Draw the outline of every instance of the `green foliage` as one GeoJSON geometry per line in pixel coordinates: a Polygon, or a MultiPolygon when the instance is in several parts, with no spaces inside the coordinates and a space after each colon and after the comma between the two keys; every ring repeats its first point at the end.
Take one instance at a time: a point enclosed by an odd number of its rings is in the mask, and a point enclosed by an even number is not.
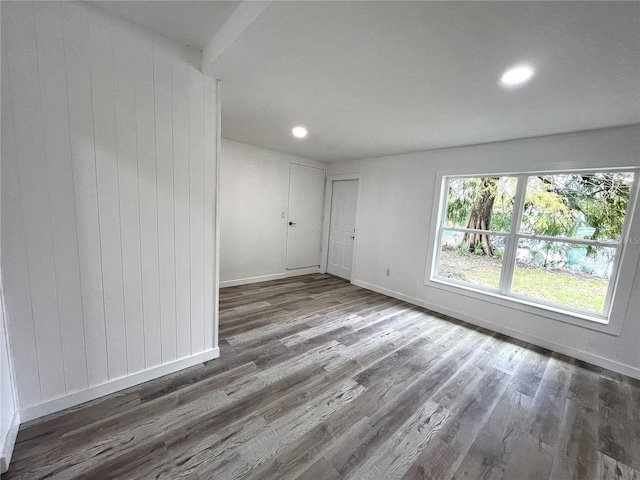
{"type": "Polygon", "coordinates": [[[476,191],[480,183],[481,179],[477,178],[454,178],[449,181],[447,212],[447,222],[453,226],[466,226],[473,204],[476,195],[476,191]]]}
{"type": "Polygon", "coordinates": [[[515,193],[517,182],[516,177],[496,177],[497,181],[487,181],[489,178],[451,178],[448,185],[447,222],[449,226],[463,227],[467,225],[475,200],[486,191],[494,198],[493,212],[489,228],[494,231],[507,232],[511,226],[515,193]]]}
{"type": "Polygon", "coordinates": [[[629,173],[619,173],[617,174],[601,174],[581,178],[585,194],[594,201],[580,200],[576,206],[585,216],[587,224],[596,228],[594,239],[617,239],[621,237],[624,220],[624,214],[627,209],[630,197],[633,174],[629,173]]]}
{"type": "Polygon", "coordinates": [[[545,185],[536,177],[531,177],[528,183],[522,226],[523,231],[539,235],[560,236],[569,236],[574,227],[575,220],[569,207],[563,202],[563,198],[559,195],[548,190],[545,185]]]}
{"type": "Polygon", "coordinates": [[[506,214],[502,212],[496,212],[494,209],[494,213],[492,217],[490,226],[492,230],[497,231],[504,232],[509,232],[511,225],[512,212],[509,212],[506,214]]]}
{"type": "Polygon", "coordinates": [[[461,254],[465,255],[469,255],[470,254],[469,250],[468,245],[466,242],[462,242],[458,248],[457,251],[461,254]]]}
{"type": "MultiPolygon", "coordinates": [[[[518,264],[513,278],[512,291],[518,294],[589,312],[599,313],[603,312],[608,286],[608,280],[599,277],[581,274],[565,269],[554,269],[518,264]]],[[[440,265],[441,271],[447,271],[447,278],[452,278],[473,284],[496,289],[499,288],[502,263],[495,258],[481,257],[464,257],[456,251],[445,252],[441,258],[440,265]]]]}
{"type": "Polygon", "coordinates": [[[517,185],[517,179],[514,177],[502,177],[497,187],[490,226],[493,231],[508,232],[510,229],[513,216],[513,210],[515,199],[515,193],[517,185]]]}
{"type": "MultiPolygon", "coordinates": [[[[569,174],[538,176],[529,177],[522,221],[521,232],[539,235],[571,237],[575,239],[580,227],[592,227],[596,230],[590,238],[602,240],[620,240],[625,214],[630,198],[633,173],[627,172],[614,173],[597,173],[585,175],[569,174]]],[[[515,192],[517,181],[515,177],[499,177],[498,182],[488,182],[486,178],[477,177],[473,178],[453,178],[448,181],[447,224],[451,226],[462,227],[466,226],[476,199],[488,190],[494,201],[493,209],[489,227],[490,231],[509,232],[512,223],[515,192]]]]}
{"type": "Polygon", "coordinates": [[[601,314],[603,311],[608,285],[607,281],[596,277],[580,276],[564,270],[551,270],[543,268],[522,268],[515,270],[512,287],[513,292],[533,298],[544,300],[561,305],[565,305],[577,309],[601,314]]]}
{"type": "Polygon", "coordinates": [[[574,237],[580,227],[595,227],[592,239],[617,240],[621,237],[625,213],[628,205],[633,177],[633,173],[623,172],[615,173],[600,173],[585,175],[552,175],[529,178],[522,227],[522,232],[540,235],[574,237]]]}

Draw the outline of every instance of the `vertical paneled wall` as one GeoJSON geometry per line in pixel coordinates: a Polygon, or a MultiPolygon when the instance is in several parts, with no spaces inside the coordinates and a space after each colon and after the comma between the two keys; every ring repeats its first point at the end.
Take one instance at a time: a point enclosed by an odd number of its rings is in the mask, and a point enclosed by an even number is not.
{"type": "Polygon", "coordinates": [[[92,6],[74,2],[4,2],[2,10],[2,248],[10,341],[14,357],[19,400],[21,409],[214,349],[216,98],[216,81],[200,73],[201,53],[122,20],[92,6]]]}

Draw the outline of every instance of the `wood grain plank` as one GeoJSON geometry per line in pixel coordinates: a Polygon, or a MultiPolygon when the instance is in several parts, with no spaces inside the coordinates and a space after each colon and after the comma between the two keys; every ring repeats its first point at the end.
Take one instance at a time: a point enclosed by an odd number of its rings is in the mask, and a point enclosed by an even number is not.
{"type": "Polygon", "coordinates": [[[239,448],[237,461],[227,464],[222,468],[216,470],[216,474],[228,479],[242,478],[268,458],[278,453],[298,437],[308,431],[328,417],[334,412],[353,401],[365,389],[354,382],[349,380],[337,385],[331,390],[309,404],[294,410],[288,415],[272,422],[270,429],[263,432],[239,448]]]}
{"type": "Polygon", "coordinates": [[[551,446],[556,448],[568,392],[569,384],[573,370],[571,367],[573,362],[554,353],[548,363],[532,405],[532,412],[535,416],[530,427],[529,434],[551,446]]]}
{"type": "Polygon", "coordinates": [[[598,435],[598,448],[600,452],[636,470],[640,470],[640,452],[633,447],[638,443],[633,439],[638,427],[630,419],[634,418],[633,409],[632,405],[633,399],[628,383],[609,378],[603,375],[599,378],[598,435]]]}
{"type": "Polygon", "coordinates": [[[468,390],[450,402],[440,401],[451,413],[450,419],[438,433],[439,437],[450,446],[454,447],[455,454],[448,457],[451,465],[441,464],[445,477],[452,476],[462,463],[467,453],[507,387],[510,377],[500,370],[492,369],[483,375],[478,385],[475,389],[468,390]]]}
{"type": "Polygon", "coordinates": [[[461,342],[444,357],[426,372],[414,377],[414,381],[408,387],[403,389],[392,402],[388,402],[372,416],[369,422],[359,431],[353,431],[342,441],[337,443],[325,456],[342,475],[348,474],[362,464],[370,452],[374,451],[391,436],[397,427],[406,421],[417,408],[443,385],[461,366],[466,364],[473,356],[474,351],[469,349],[469,342],[478,346],[483,342],[468,337],[466,342],[461,342]]]}
{"type": "Polygon", "coordinates": [[[530,348],[522,361],[520,366],[515,373],[510,387],[519,392],[532,397],[536,394],[538,388],[550,357],[550,353],[540,348],[530,348]]]}
{"type": "Polygon", "coordinates": [[[598,476],[595,478],[606,479],[635,480],[640,480],[640,471],[634,469],[617,461],[610,457],[602,453],[598,453],[598,465],[599,463],[598,476]]]}
{"type": "Polygon", "coordinates": [[[554,459],[551,478],[569,478],[574,479],[587,478],[598,470],[598,459],[592,452],[597,451],[598,425],[596,412],[590,408],[571,400],[567,400],[560,428],[560,436],[558,440],[558,450],[554,459]]]}
{"type": "Polygon", "coordinates": [[[455,478],[468,478],[493,479],[504,478],[504,472],[512,454],[514,442],[521,431],[528,431],[530,422],[531,398],[508,388],[503,394],[490,416],[478,434],[455,473],[455,478]]]}
{"type": "Polygon", "coordinates": [[[297,475],[296,480],[336,480],[340,479],[340,475],[324,457],[322,457],[298,476],[297,475]]]}
{"type": "Polygon", "coordinates": [[[446,409],[434,402],[427,402],[410,417],[379,450],[369,457],[361,467],[350,474],[347,478],[368,479],[373,480],[381,478],[390,479],[400,479],[411,466],[424,448],[436,435],[450,414],[446,409]]]}
{"type": "Polygon", "coordinates": [[[534,479],[541,480],[550,478],[553,459],[553,449],[544,443],[532,437],[527,432],[520,432],[514,442],[513,451],[511,456],[511,460],[505,469],[504,478],[516,478],[524,480],[534,479]]]}
{"type": "Polygon", "coordinates": [[[454,463],[455,459],[460,457],[460,453],[455,446],[452,446],[443,441],[438,437],[434,437],[428,445],[428,446],[420,455],[403,476],[403,480],[426,480],[446,478],[449,476],[445,473],[450,470],[450,466],[454,463]]]}
{"type": "MultiPolygon", "coordinates": [[[[364,419],[362,412],[353,406],[353,401],[349,406],[339,409],[327,418],[286,447],[278,454],[273,456],[252,471],[248,478],[254,479],[269,478],[291,478],[302,473],[314,459],[318,457],[320,451],[350,428],[355,426],[364,419]]],[[[335,469],[331,467],[330,471],[335,469]]]]}

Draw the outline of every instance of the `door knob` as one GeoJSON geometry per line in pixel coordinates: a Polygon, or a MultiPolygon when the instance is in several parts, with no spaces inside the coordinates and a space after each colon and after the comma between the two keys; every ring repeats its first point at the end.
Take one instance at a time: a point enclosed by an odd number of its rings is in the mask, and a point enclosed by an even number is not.
{"type": "Polygon", "coordinates": [[[297,224],[294,222],[289,221],[289,226],[294,226],[297,224]]]}

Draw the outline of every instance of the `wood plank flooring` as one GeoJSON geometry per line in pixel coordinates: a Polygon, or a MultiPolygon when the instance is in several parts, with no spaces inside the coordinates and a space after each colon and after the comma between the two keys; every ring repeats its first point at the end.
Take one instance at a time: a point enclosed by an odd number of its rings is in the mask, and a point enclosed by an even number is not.
{"type": "Polygon", "coordinates": [[[640,382],[354,286],[328,275],[305,276],[221,290],[220,358],[22,426],[7,479],[70,478],[107,479],[298,479],[321,480],[350,479],[640,479],[640,382]]]}

